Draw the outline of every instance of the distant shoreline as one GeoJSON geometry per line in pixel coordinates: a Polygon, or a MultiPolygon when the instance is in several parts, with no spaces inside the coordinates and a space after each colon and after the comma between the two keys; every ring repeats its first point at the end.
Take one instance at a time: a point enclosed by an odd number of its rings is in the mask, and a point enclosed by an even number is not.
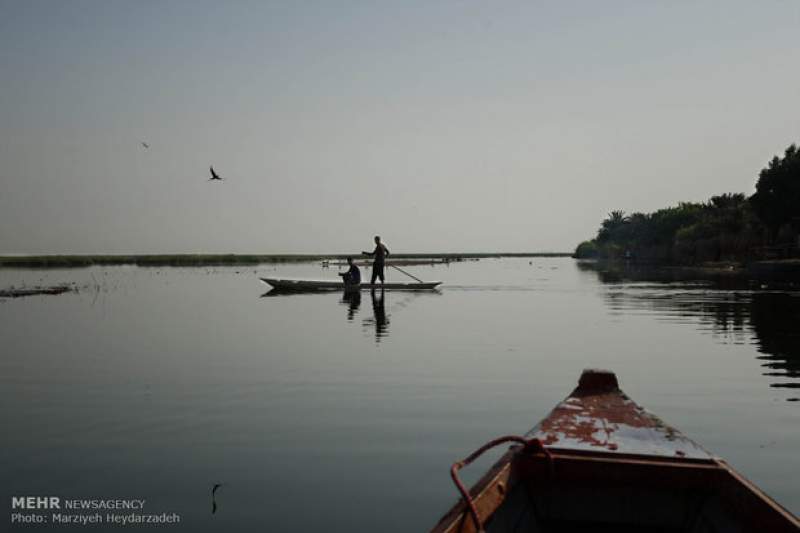
{"type": "MultiPolygon", "coordinates": [[[[78,254],[74,255],[34,255],[0,256],[0,268],[77,268],[95,266],[131,265],[148,267],[167,266],[225,266],[332,260],[341,260],[349,256],[358,257],[354,254],[137,254],[133,255],[121,254],[78,254]]],[[[510,257],[571,257],[573,253],[547,252],[524,252],[520,253],[412,253],[392,254],[392,258],[401,259],[426,259],[458,261],[472,259],[510,257]]]]}

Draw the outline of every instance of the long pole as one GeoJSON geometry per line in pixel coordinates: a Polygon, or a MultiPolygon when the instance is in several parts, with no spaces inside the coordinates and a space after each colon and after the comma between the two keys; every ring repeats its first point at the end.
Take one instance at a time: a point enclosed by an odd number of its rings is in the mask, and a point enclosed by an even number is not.
{"type": "Polygon", "coordinates": [[[392,264],[388,265],[390,266],[401,272],[410,277],[421,283],[424,283],[421,279],[417,278],[414,276],[394,265],[390,265],[392,264]]]}

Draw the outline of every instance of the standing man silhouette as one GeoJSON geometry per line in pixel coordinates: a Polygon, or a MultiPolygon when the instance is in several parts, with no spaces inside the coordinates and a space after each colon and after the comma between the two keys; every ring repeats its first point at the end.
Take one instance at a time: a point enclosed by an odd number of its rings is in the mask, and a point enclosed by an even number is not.
{"type": "Polygon", "coordinates": [[[373,252],[362,251],[362,254],[374,258],[372,266],[371,284],[375,284],[376,279],[379,277],[382,285],[384,282],[384,270],[385,258],[390,255],[388,248],[383,244],[382,244],[380,236],[375,236],[374,241],[376,246],[373,252]]]}

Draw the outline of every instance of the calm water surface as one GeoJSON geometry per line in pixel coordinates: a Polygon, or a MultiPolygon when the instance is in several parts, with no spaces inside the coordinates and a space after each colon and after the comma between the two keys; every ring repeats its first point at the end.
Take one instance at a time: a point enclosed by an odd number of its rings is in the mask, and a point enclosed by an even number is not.
{"type": "MultiPolygon", "coordinates": [[[[796,514],[800,512],[800,331],[800,295],[766,288],[722,287],[709,283],[629,281],[583,268],[570,259],[503,259],[405,268],[419,277],[446,281],[439,294],[386,293],[383,298],[346,299],[340,293],[270,296],[256,275],[335,278],[336,270],[309,264],[242,268],[148,269],[127,267],[48,271],[0,270],[0,287],[75,281],[80,293],[0,301],[0,423],[3,427],[0,466],[3,502],[13,495],[56,495],[66,498],[145,498],[147,512],[179,512],[183,523],[171,531],[303,531],[325,527],[343,531],[420,531],[429,528],[457,497],[448,475],[449,465],[496,435],[526,432],[573,388],[583,367],[613,368],[627,394],[729,462],[796,514]],[[217,493],[217,512],[212,515],[211,486],[223,482],[217,493]]],[[[473,480],[491,457],[470,471],[473,480]]],[[[390,279],[405,279],[390,269],[390,279]]]]}

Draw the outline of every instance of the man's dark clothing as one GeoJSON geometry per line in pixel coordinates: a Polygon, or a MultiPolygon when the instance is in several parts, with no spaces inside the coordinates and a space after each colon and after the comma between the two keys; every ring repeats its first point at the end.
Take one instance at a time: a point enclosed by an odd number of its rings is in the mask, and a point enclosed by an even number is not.
{"type": "Polygon", "coordinates": [[[382,244],[378,244],[375,248],[371,255],[374,257],[374,263],[378,263],[382,265],[384,264],[385,257],[389,255],[388,249],[382,244]]]}
{"type": "Polygon", "coordinates": [[[360,270],[356,264],[352,264],[349,270],[345,273],[340,274],[343,278],[345,285],[356,285],[361,283],[361,277],[360,270]]]}
{"type": "Polygon", "coordinates": [[[388,249],[381,243],[376,245],[375,250],[371,253],[366,254],[374,258],[372,266],[371,283],[374,284],[376,279],[380,279],[383,284],[384,280],[384,265],[385,257],[389,255],[388,249]]]}
{"type": "Polygon", "coordinates": [[[374,284],[378,278],[380,279],[382,284],[384,281],[384,264],[375,262],[372,266],[371,283],[374,284]]]}

